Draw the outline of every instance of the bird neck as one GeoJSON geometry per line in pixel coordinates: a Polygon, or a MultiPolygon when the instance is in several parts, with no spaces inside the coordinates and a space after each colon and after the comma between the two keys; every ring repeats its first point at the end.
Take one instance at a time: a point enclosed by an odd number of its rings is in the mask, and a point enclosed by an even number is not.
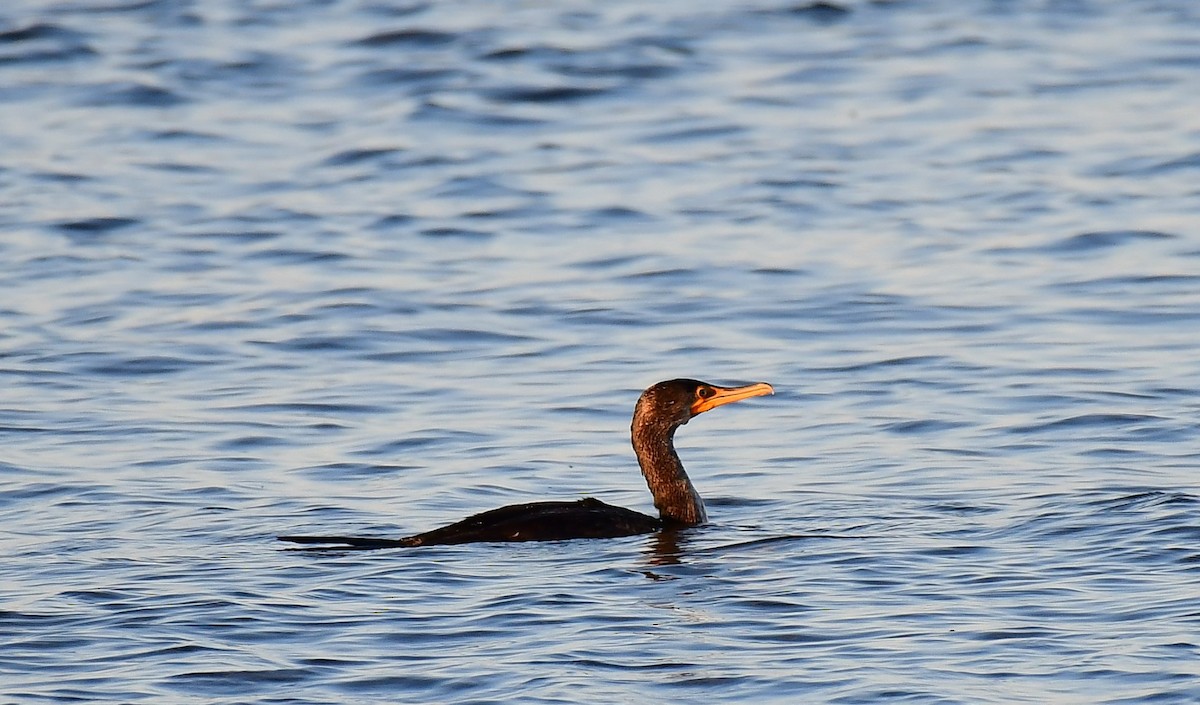
{"type": "Polygon", "coordinates": [[[635,417],[632,430],[632,443],[644,477],[652,494],[661,519],[667,522],[689,526],[699,525],[707,520],[704,504],[686,472],[673,444],[673,436],[677,426],[664,427],[650,422],[645,422],[635,417]]]}

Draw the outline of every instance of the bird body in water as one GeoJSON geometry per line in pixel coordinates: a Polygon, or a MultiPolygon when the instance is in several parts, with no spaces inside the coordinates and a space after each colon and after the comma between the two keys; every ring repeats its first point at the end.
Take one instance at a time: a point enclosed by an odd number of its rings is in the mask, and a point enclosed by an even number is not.
{"type": "Polygon", "coordinates": [[[482,542],[560,540],[582,538],[609,538],[654,532],[666,528],[688,527],[706,523],[707,517],[703,501],[686,473],[673,444],[674,431],[695,416],[716,407],[749,398],[773,393],[773,388],[765,383],[734,387],[721,387],[690,379],[676,379],[655,384],[644,391],[636,404],[631,429],[632,445],[660,516],[655,517],[588,498],[575,501],[545,501],[512,505],[476,514],[455,523],[423,533],[397,539],[339,536],[279,536],[280,540],[297,543],[321,545],[337,550],[443,545],[482,542]]]}

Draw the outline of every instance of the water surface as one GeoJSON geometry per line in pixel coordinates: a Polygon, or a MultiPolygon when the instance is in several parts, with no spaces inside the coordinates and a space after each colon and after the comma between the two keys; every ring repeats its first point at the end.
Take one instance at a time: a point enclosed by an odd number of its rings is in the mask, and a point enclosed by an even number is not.
{"type": "Polygon", "coordinates": [[[1183,0],[1120,5],[1086,2],[607,3],[17,2],[0,9],[0,288],[0,692],[5,702],[637,702],[1192,703],[1200,700],[1200,444],[1200,122],[1200,13],[1183,0]],[[408,534],[510,502],[589,496],[652,512],[628,444],[628,415],[641,388],[674,376],[775,384],[778,394],[708,413],[679,431],[678,447],[708,504],[712,524],[674,536],[352,553],[296,553],[273,541],[276,533],[408,534]]]}

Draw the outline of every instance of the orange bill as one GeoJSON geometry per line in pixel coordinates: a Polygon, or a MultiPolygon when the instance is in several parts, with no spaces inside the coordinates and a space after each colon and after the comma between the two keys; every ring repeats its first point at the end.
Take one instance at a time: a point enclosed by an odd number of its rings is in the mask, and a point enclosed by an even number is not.
{"type": "Polygon", "coordinates": [[[727,388],[708,385],[698,388],[696,398],[691,407],[691,411],[693,415],[699,414],[719,406],[758,396],[773,394],[773,387],[766,383],[758,383],[744,386],[727,388]]]}

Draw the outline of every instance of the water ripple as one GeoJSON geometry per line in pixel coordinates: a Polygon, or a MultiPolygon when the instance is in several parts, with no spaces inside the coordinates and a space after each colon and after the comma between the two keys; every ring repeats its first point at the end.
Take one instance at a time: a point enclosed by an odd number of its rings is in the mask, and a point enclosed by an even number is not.
{"type": "Polygon", "coordinates": [[[1196,273],[1195,3],[1166,0],[1147,7],[1075,3],[809,2],[682,4],[290,3],[14,0],[0,8],[0,97],[6,118],[0,324],[0,549],[0,676],[7,702],[632,702],[657,699],[715,702],[1126,703],[1200,701],[1196,452],[1200,298],[1196,273]],[[629,414],[642,387],[676,376],[776,383],[778,394],[703,415],[678,431],[676,444],[711,513],[706,526],[624,539],[356,552],[288,552],[274,537],[288,531],[403,536],[510,502],[591,497],[654,512],[628,441],[629,414]]]}

